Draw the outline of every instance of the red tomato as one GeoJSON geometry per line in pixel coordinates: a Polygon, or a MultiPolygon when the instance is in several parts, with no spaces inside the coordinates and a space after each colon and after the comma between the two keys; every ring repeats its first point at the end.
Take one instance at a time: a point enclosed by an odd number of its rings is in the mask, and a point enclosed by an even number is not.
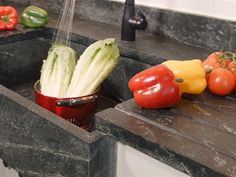
{"type": "Polygon", "coordinates": [[[208,81],[208,89],[213,93],[217,95],[223,96],[227,95],[234,89],[235,85],[235,80],[234,76],[229,70],[221,68],[218,68],[214,70],[209,74],[208,81]]]}
{"type": "Polygon", "coordinates": [[[235,79],[235,85],[234,89],[236,92],[236,70],[233,74],[235,79]]]}
{"type": "Polygon", "coordinates": [[[204,69],[208,69],[213,70],[219,68],[220,68],[220,64],[217,60],[207,59],[202,63],[202,67],[203,65],[204,69]]]}
{"type": "Polygon", "coordinates": [[[217,68],[224,67],[228,66],[229,64],[232,60],[227,57],[227,53],[219,52],[215,52],[211,54],[207,57],[207,59],[202,63],[204,64],[202,64],[205,69],[209,69],[213,70],[217,68]]]}
{"type": "Polygon", "coordinates": [[[235,86],[234,90],[236,91],[236,61],[233,61],[230,63],[229,64],[227,67],[233,74],[235,79],[235,86]]]}
{"type": "Polygon", "coordinates": [[[222,58],[223,54],[223,52],[214,52],[210,54],[207,58],[207,59],[218,60],[222,58]]]}

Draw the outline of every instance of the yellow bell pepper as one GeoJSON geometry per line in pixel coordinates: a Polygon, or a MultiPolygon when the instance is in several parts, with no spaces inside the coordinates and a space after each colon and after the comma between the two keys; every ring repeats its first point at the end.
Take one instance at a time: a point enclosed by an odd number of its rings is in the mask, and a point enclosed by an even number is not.
{"type": "Polygon", "coordinates": [[[165,65],[174,73],[176,79],[182,79],[183,81],[184,82],[179,82],[178,84],[180,88],[180,93],[197,94],[198,94],[202,93],[205,89],[207,85],[206,79],[205,78],[206,74],[204,69],[201,64],[203,63],[198,59],[194,59],[192,60],[187,60],[183,61],[171,60],[161,63],[165,65]]]}

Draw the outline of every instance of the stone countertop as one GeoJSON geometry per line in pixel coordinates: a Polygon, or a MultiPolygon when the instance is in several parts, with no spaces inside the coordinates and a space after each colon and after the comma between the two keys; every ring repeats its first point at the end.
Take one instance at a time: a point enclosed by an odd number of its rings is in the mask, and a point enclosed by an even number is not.
{"type": "MultiPolygon", "coordinates": [[[[198,58],[204,60],[211,51],[207,49],[191,45],[184,44],[172,39],[169,39],[164,37],[146,33],[138,30],[137,34],[136,41],[133,42],[121,41],[120,38],[121,29],[119,27],[99,22],[85,20],[75,17],[73,27],[73,31],[72,40],[81,41],[86,45],[90,44],[96,40],[113,37],[117,39],[117,42],[120,48],[121,54],[122,56],[130,58],[134,58],[142,62],[153,65],[164,61],[168,59],[176,59],[180,60],[198,58]]],[[[25,28],[22,25],[18,24],[15,31],[8,31],[0,33],[0,39],[11,40],[11,36],[15,37],[15,34],[19,34],[18,35],[31,32],[33,34],[38,32],[47,31],[47,28],[55,28],[57,23],[58,14],[49,11],[49,15],[50,19],[49,22],[45,28],[36,29],[36,30],[25,28]]],[[[13,3],[6,3],[16,7],[19,15],[26,6],[21,5],[13,3]]],[[[2,44],[5,41],[1,41],[2,44]]]]}
{"type": "Polygon", "coordinates": [[[200,95],[184,95],[182,100],[171,109],[164,109],[156,110],[142,109],[136,105],[132,99],[117,105],[115,109],[106,110],[97,114],[96,125],[98,129],[116,137],[117,140],[136,148],[149,155],[177,169],[195,177],[204,177],[206,176],[213,177],[223,176],[236,177],[236,119],[235,115],[236,99],[235,95],[224,97],[218,97],[206,91],[200,95]]]}
{"type": "Polygon", "coordinates": [[[52,176],[75,177],[79,176],[84,177],[92,177],[96,176],[113,177],[115,173],[116,158],[114,154],[116,153],[115,145],[115,141],[103,133],[95,131],[91,133],[76,126],[35,104],[31,101],[0,85],[0,127],[1,131],[0,138],[0,156],[4,163],[16,170],[20,176],[29,177],[47,177],[52,176]]]}
{"type": "MultiPolygon", "coordinates": [[[[190,14],[183,13],[176,11],[168,9],[162,9],[144,6],[136,5],[135,9],[137,15],[141,13],[145,15],[149,25],[146,30],[146,32],[157,35],[162,35],[167,37],[173,39],[177,40],[183,43],[191,44],[199,46],[203,46],[210,49],[215,50],[221,50],[232,51],[236,50],[236,22],[226,20],[222,20],[213,18],[190,14]]],[[[108,0],[75,0],[75,14],[81,18],[88,20],[101,22],[117,26],[121,26],[124,9],[124,3],[108,0]]],[[[63,2],[62,0],[19,0],[2,0],[1,2],[9,3],[10,2],[16,2],[20,4],[24,4],[26,6],[31,4],[36,5],[50,11],[56,12],[60,12],[63,2]]]]}

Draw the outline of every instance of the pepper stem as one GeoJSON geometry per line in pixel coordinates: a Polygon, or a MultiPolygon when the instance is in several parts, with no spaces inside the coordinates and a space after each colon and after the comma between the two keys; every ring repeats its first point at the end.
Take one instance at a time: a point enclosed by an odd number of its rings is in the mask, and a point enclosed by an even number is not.
{"type": "Polygon", "coordinates": [[[183,83],[184,81],[185,80],[181,78],[177,78],[174,80],[178,83],[183,83]]]}
{"type": "Polygon", "coordinates": [[[1,16],[1,18],[4,23],[8,23],[10,20],[9,16],[5,14],[1,16]]]}

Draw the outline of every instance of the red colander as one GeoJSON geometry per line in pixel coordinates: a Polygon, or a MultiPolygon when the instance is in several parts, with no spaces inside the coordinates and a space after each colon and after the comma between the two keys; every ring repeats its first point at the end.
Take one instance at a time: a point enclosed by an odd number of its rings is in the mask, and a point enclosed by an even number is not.
{"type": "Polygon", "coordinates": [[[57,98],[43,95],[40,91],[40,86],[39,81],[37,81],[34,86],[35,100],[36,103],[42,107],[54,113],[59,116],[76,125],[84,129],[89,129],[92,123],[92,118],[96,110],[98,102],[99,93],[99,89],[96,90],[96,91],[89,95],[79,97],[71,98],[57,98]]]}

